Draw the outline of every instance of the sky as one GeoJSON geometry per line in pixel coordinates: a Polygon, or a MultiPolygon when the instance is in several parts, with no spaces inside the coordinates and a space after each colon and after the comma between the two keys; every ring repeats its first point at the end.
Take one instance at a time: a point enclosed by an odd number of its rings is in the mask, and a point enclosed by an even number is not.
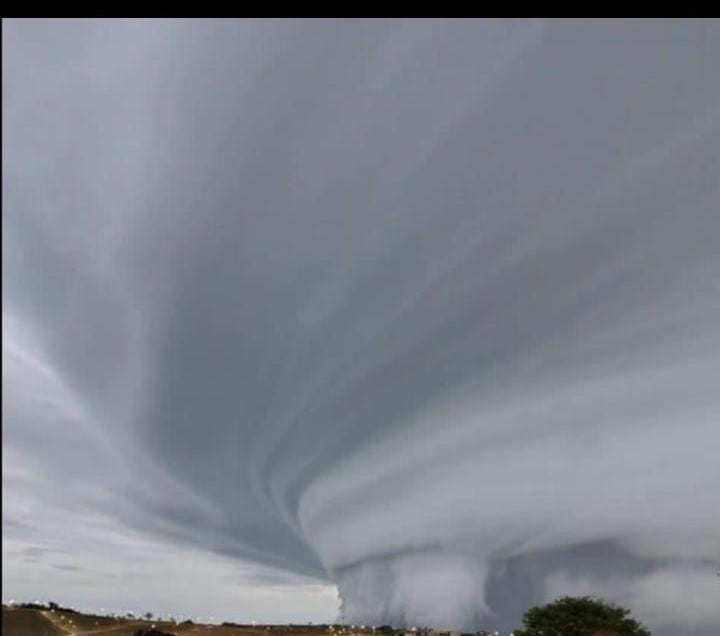
{"type": "Polygon", "coordinates": [[[567,595],[590,594],[627,606],[658,635],[710,636],[720,631],[720,390],[720,21],[3,20],[2,455],[3,600],[52,600],[82,609],[263,622],[335,621],[511,629],[529,606],[567,595]]]}

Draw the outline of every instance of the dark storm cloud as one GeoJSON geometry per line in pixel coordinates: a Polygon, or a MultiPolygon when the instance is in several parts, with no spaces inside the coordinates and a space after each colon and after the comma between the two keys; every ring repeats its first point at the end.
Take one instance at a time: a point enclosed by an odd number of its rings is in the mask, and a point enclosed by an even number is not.
{"type": "Polygon", "coordinates": [[[720,340],[718,169],[720,86],[716,68],[720,31],[716,22],[494,22],[132,21],[10,22],[4,28],[3,385],[11,396],[4,406],[4,485],[16,494],[4,520],[27,522],[30,499],[48,510],[63,496],[81,519],[101,515],[96,536],[108,537],[107,519],[170,544],[262,564],[244,573],[260,587],[285,567],[306,590],[316,578],[337,583],[348,620],[511,626],[528,603],[579,589],[632,604],[653,627],[710,635],[720,624],[712,560],[718,559],[717,375],[720,340]],[[670,613],[684,584],[694,589],[692,612],[670,613]]]}

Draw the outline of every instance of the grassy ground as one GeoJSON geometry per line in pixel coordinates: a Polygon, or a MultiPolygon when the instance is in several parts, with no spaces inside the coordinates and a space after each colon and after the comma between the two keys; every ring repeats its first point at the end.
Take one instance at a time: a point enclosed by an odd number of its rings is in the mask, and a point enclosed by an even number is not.
{"type": "Polygon", "coordinates": [[[139,629],[148,629],[152,626],[163,632],[180,636],[327,636],[327,629],[293,627],[292,629],[276,626],[269,630],[263,627],[254,628],[196,624],[182,625],[164,621],[153,621],[93,616],[67,612],[3,607],[2,617],[2,636],[131,636],[139,629]]]}
{"type": "Polygon", "coordinates": [[[62,636],[68,632],[58,626],[51,620],[46,617],[43,613],[36,610],[24,609],[3,609],[2,618],[2,634],[8,636],[62,636]]]}

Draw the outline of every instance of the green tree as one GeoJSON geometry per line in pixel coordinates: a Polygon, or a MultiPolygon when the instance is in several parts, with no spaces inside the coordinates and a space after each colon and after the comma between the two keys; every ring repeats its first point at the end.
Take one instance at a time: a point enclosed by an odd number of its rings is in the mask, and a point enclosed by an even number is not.
{"type": "Polygon", "coordinates": [[[650,632],[642,625],[630,616],[630,610],[590,597],[565,597],[544,606],[531,608],[524,615],[524,629],[515,631],[514,636],[650,636],[650,632]]]}

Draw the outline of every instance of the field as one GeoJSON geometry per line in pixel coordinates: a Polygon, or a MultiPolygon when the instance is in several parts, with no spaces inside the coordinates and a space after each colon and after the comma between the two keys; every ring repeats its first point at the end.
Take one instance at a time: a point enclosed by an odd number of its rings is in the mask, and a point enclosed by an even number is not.
{"type": "Polygon", "coordinates": [[[132,636],[139,630],[154,628],[167,634],[201,636],[274,636],[319,636],[328,634],[327,627],[273,626],[256,627],[194,624],[177,624],[172,622],[93,616],[72,612],[3,607],[2,622],[2,636],[132,636]]]}

